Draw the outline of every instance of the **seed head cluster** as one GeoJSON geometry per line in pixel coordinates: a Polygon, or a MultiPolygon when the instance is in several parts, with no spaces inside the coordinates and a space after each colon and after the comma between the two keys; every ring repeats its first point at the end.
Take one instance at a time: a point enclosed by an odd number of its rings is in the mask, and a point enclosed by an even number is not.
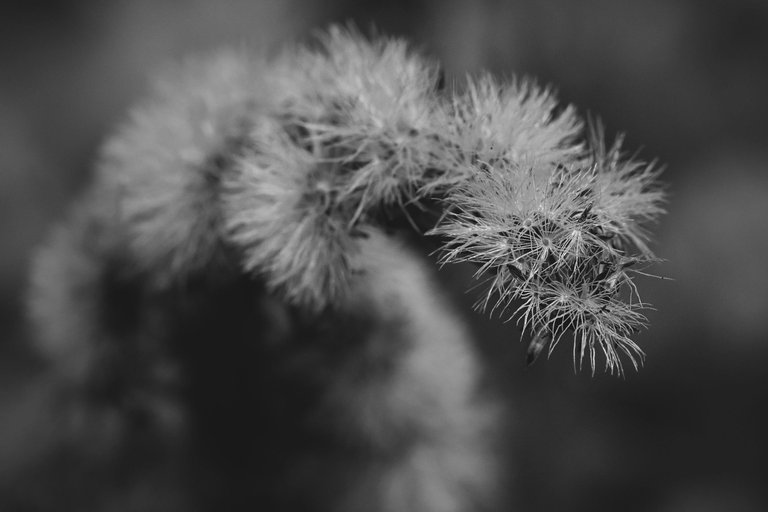
{"type": "Polygon", "coordinates": [[[443,240],[442,262],[472,262],[489,289],[477,306],[515,318],[540,339],[551,340],[549,350],[572,334],[575,363],[586,359],[594,370],[601,351],[608,371],[622,372],[624,356],[637,368],[644,353],[629,337],[645,320],[631,273],[652,259],[644,226],[662,213],[656,166],[625,157],[620,141],[607,148],[601,128],[584,123],[573,107],[560,107],[552,91],[525,79],[504,83],[490,76],[468,77],[465,84],[444,89],[437,66],[411,51],[403,41],[382,38],[371,41],[350,30],[335,27],[322,36],[314,47],[292,47],[273,57],[255,58],[240,52],[227,52],[189,63],[158,81],[153,99],[138,107],[105,150],[99,176],[103,187],[115,198],[118,222],[137,267],[154,277],[159,286],[171,286],[234,255],[242,272],[262,278],[269,289],[291,303],[313,310],[332,307],[347,291],[352,272],[349,262],[368,226],[382,224],[388,211],[426,202],[442,206],[431,225],[418,228],[443,240]]]}
{"type": "Polygon", "coordinates": [[[574,334],[574,363],[580,364],[586,357],[594,372],[598,350],[603,353],[607,371],[622,373],[622,354],[637,368],[645,355],[629,336],[646,322],[640,310],[646,306],[640,299],[631,274],[641,264],[653,260],[642,224],[660,215],[663,195],[656,183],[658,172],[653,165],[623,159],[620,141],[606,151],[599,126],[594,131],[587,150],[555,163],[536,158],[513,161],[508,159],[477,163],[473,177],[447,193],[448,213],[432,233],[443,235],[446,240],[442,258],[444,262],[467,261],[478,265],[476,277],[484,277],[490,286],[477,307],[517,318],[524,327],[550,340],[550,353],[566,334],[574,334]]]}

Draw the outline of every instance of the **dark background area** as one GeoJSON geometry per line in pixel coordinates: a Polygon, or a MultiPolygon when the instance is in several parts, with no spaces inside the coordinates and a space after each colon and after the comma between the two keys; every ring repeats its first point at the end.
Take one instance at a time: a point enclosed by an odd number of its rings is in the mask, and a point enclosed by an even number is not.
{"type": "MultiPolygon", "coordinates": [[[[498,366],[494,371],[515,412],[512,488],[517,511],[571,511],[748,512],[768,510],[768,418],[764,413],[768,398],[768,167],[768,3],[758,0],[700,1],[688,0],[402,1],[227,1],[60,1],[3,3],[0,13],[0,455],[0,479],[5,478],[14,458],[26,453],[17,433],[30,426],[19,423],[29,383],[45,370],[31,352],[23,311],[23,295],[31,252],[87,181],[100,145],[144,90],[147,77],[174,58],[230,43],[274,48],[337,22],[351,21],[364,30],[374,26],[382,33],[407,37],[415,47],[442,63],[449,81],[486,69],[506,77],[525,75],[554,86],[563,102],[576,104],[582,114],[598,114],[611,133],[627,132],[627,146],[664,165],[669,194],[668,213],[656,228],[655,252],[667,261],[653,270],[675,280],[638,279],[643,298],[657,307],[649,315],[651,326],[636,339],[648,354],[646,367],[621,379],[604,375],[574,374],[568,349],[556,351],[550,361],[524,369],[524,350],[515,327],[468,312],[479,339],[498,366]]],[[[458,283],[458,300],[472,303],[460,293],[467,283],[458,283]]]]}

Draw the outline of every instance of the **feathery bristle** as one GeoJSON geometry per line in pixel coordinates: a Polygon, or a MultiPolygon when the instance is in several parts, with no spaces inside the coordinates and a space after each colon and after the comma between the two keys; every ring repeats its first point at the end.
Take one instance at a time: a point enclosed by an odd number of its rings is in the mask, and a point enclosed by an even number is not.
{"type": "Polygon", "coordinates": [[[645,242],[641,225],[661,213],[662,193],[653,185],[658,173],[652,166],[622,159],[619,144],[607,151],[595,140],[597,146],[592,155],[555,166],[548,160],[497,161],[493,166],[486,163],[475,165],[473,176],[453,190],[446,199],[450,212],[432,233],[445,236],[442,263],[468,261],[478,265],[477,277],[485,276],[490,285],[487,294],[478,304],[479,308],[516,317],[526,329],[548,329],[553,337],[551,351],[567,331],[574,333],[574,364],[587,356],[594,372],[597,347],[604,353],[607,371],[622,373],[623,367],[619,355],[624,354],[636,368],[643,358],[642,350],[628,337],[646,321],[639,311],[643,306],[627,268],[639,262],[650,261],[653,257],[645,242]],[[522,303],[509,314],[514,301],[522,303]]]}
{"type": "Polygon", "coordinates": [[[565,332],[575,333],[579,361],[588,356],[594,370],[596,346],[602,349],[610,371],[621,371],[620,352],[636,364],[643,352],[627,337],[644,322],[628,262],[644,263],[653,260],[645,225],[663,213],[657,167],[624,156],[620,140],[606,146],[602,125],[592,124],[587,131],[573,107],[560,108],[553,92],[526,79],[503,84],[487,74],[469,79],[463,93],[438,92],[437,67],[410,51],[403,41],[392,39],[369,40],[352,30],[333,27],[319,39],[318,48],[294,47],[271,60],[253,59],[236,52],[221,54],[207,62],[195,61],[159,83],[154,98],[140,107],[105,150],[101,175],[104,186],[119,197],[119,224],[125,228],[135,265],[161,284],[181,280],[196,272],[210,273],[233,254],[245,272],[262,276],[270,289],[289,302],[315,311],[337,303],[348,291],[350,257],[357,249],[357,239],[367,227],[377,227],[394,207],[427,201],[445,205],[444,215],[431,232],[445,237],[442,262],[472,262],[491,287],[478,307],[516,316],[529,330],[549,329],[555,347],[565,332]]]}
{"type": "Polygon", "coordinates": [[[135,265],[147,271],[160,285],[182,280],[193,271],[206,269],[221,256],[217,181],[221,166],[232,151],[231,141],[239,136],[256,106],[257,99],[263,98],[265,91],[259,79],[260,64],[240,52],[223,52],[208,58],[192,60],[164,75],[155,83],[152,96],[133,110],[130,117],[107,144],[102,154],[99,178],[103,187],[119,195],[119,219],[127,228],[128,245],[134,256],[135,265]]]}
{"type": "Polygon", "coordinates": [[[334,27],[321,39],[322,47],[319,52],[306,49],[290,51],[279,60],[280,66],[297,68],[302,71],[300,79],[305,86],[300,90],[293,90],[283,98],[279,114],[287,123],[301,128],[308,144],[320,145],[324,148],[323,157],[334,159],[345,173],[346,182],[340,190],[340,200],[352,202],[360,212],[384,203],[389,204],[408,201],[429,163],[434,151],[435,131],[440,129],[434,118],[441,114],[436,94],[437,76],[436,67],[410,51],[404,41],[383,39],[371,42],[354,32],[334,27]]]}
{"type": "Polygon", "coordinates": [[[345,210],[338,202],[338,178],[334,164],[321,162],[309,151],[299,146],[275,123],[264,121],[250,133],[251,146],[244,151],[230,172],[225,173],[222,180],[222,197],[227,239],[242,252],[245,271],[263,275],[271,289],[278,291],[291,302],[303,305],[311,309],[320,309],[333,302],[345,291],[349,275],[348,260],[355,250],[350,224],[353,213],[345,210]]]}

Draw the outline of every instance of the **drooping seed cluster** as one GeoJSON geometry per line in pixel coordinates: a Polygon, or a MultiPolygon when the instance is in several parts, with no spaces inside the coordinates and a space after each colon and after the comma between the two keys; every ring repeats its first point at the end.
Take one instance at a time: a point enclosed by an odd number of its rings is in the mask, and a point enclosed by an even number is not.
{"type": "Polygon", "coordinates": [[[603,352],[607,370],[622,373],[621,354],[625,355],[636,368],[643,360],[643,352],[629,337],[644,324],[643,306],[630,274],[641,263],[653,260],[642,225],[660,215],[663,195],[656,182],[659,172],[653,165],[623,159],[620,139],[609,150],[604,146],[602,130],[598,127],[591,133],[585,149],[574,157],[566,156],[558,162],[543,162],[540,158],[478,162],[474,176],[449,193],[447,201],[450,210],[445,219],[433,232],[446,237],[443,262],[468,261],[478,264],[477,277],[484,276],[489,283],[488,291],[477,307],[508,314],[519,319],[524,327],[551,343],[550,352],[566,333],[574,333],[574,363],[587,357],[594,372],[597,349],[603,352]]]}
{"type": "Polygon", "coordinates": [[[556,345],[568,333],[574,333],[574,359],[588,358],[594,370],[598,349],[604,353],[608,370],[622,372],[621,353],[636,366],[644,354],[628,336],[645,321],[630,271],[652,258],[642,226],[662,212],[655,167],[624,158],[620,143],[606,149],[600,129],[585,135],[584,124],[572,107],[560,108],[552,93],[527,80],[504,84],[487,75],[469,79],[459,92],[440,90],[438,68],[410,51],[402,41],[381,39],[372,42],[350,31],[332,27],[316,48],[295,47],[267,60],[232,51],[190,63],[161,80],[152,99],[138,108],[105,150],[99,176],[103,188],[117,198],[118,224],[126,233],[128,250],[139,268],[162,286],[183,281],[196,273],[205,273],[234,253],[242,272],[262,277],[270,289],[288,301],[313,311],[333,306],[345,293],[354,274],[349,262],[367,225],[382,223],[381,211],[427,200],[445,207],[439,221],[424,230],[445,240],[442,262],[473,262],[490,287],[479,307],[509,314],[556,345]]]}

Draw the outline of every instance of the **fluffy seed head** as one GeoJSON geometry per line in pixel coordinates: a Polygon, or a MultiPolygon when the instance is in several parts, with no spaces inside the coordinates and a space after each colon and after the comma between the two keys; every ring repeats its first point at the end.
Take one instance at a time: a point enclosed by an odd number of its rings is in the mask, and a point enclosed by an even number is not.
{"type": "Polygon", "coordinates": [[[473,168],[479,164],[493,165],[497,162],[515,163],[525,161],[536,161],[543,169],[548,164],[563,164],[572,160],[580,153],[580,147],[574,142],[583,127],[572,106],[556,113],[557,101],[550,90],[541,88],[531,81],[525,79],[506,84],[501,83],[488,74],[477,78],[468,78],[465,92],[452,97],[445,106],[450,121],[443,136],[450,142],[445,146],[437,167],[445,170],[442,177],[424,185],[429,189],[452,186],[465,180],[474,174],[473,168]]]}
{"type": "Polygon", "coordinates": [[[341,199],[353,203],[361,211],[380,204],[389,204],[408,201],[433,157],[436,139],[435,132],[441,129],[435,118],[442,114],[435,92],[437,81],[436,67],[411,52],[403,41],[383,39],[370,42],[355,32],[333,27],[320,41],[320,50],[300,49],[287,53],[278,61],[281,67],[301,70],[300,82],[305,85],[299,89],[287,85],[288,94],[283,95],[277,115],[302,132],[306,145],[323,145],[325,157],[334,158],[346,171],[346,182],[339,191],[341,199]]]}
{"type": "Polygon", "coordinates": [[[245,270],[263,275],[268,285],[291,302],[313,309],[319,309],[335,301],[346,289],[349,273],[348,260],[355,251],[351,226],[352,213],[337,201],[339,175],[333,162],[325,162],[295,143],[276,121],[262,120],[249,135],[251,145],[245,149],[231,170],[224,175],[222,185],[222,198],[227,238],[242,255],[245,270]]]}
{"type": "Polygon", "coordinates": [[[477,277],[484,276],[490,284],[488,292],[477,305],[482,309],[507,313],[518,318],[524,328],[548,330],[553,337],[552,350],[566,333],[574,334],[574,363],[587,357],[594,372],[597,348],[603,352],[607,371],[622,373],[620,354],[626,355],[635,367],[643,360],[643,352],[628,336],[645,323],[640,311],[643,306],[630,275],[632,266],[653,258],[645,243],[641,223],[652,219],[661,212],[662,193],[653,185],[658,172],[651,166],[623,159],[619,143],[606,152],[604,144],[593,137],[593,149],[579,158],[555,166],[547,160],[501,160],[492,165],[482,163],[474,166],[472,178],[454,189],[447,199],[450,212],[432,233],[446,236],[442,262],[469,261],[478,265],[477,277]],[[510,313],[513,302],[520,304],[510,313]]]}
{"type": "Polygon", "coordinates": [[[524,80],[504,84],[487,75],[469,79],[463,93],[438,92],[437,67],[412,53],[401,40],[368,40],[353,31],[333,27],[312,47],[292,48],[268,62],[232,52],[192,63],[166,76],[156,85],[154,97],[138,107],[104,152],[99,186],[118,197],[117,224],[121,227],[132,263],[160,285],[186,279],[191,273],[210,273],[236,256],[244,272],[261,275],[269,287],[287,301],[316,311],[336,302],[349,291],[350,259],[357,251],[357,238],[369,228],[380,227],[394,207],[422,201],[446,205],[444,215],[432,233],[445,237],[443,262],[472,261],[491,287],[478,306],[514,316],[543,339],[552,339],[550,350],[568,333],[574,335],[575,361],[588,358],[594,370],[597,352],[603,352],[609,371],[622,371],[621,353],[637,365],[643,354],[628,336],[645,321],[630,273],[652,257],[644,225],[660,215],[663,195],[656,185],[658,169],[624,156],[619,142],[607,147],[599,124],[583,137],[583,124],[572,107],[560,109],[551,91],[524,80]]]}
{"type": "Polygon", "coordinates": [[[197,270],[206,269],[220,257],[219,217],[217,181],[222,159],[231,152],[230,143],[242,130],[259,94],[258,64],[240,52],[224,52],[206,59],[192,60],[164,75],[156,82],[151,98],[134,109],[128,119],[104,148],[99,177],[103,185],[119,195],[119,220],[127,227],[128,245],[134,256],[135,264],[162,284],[179,280],[197,270]]]}

